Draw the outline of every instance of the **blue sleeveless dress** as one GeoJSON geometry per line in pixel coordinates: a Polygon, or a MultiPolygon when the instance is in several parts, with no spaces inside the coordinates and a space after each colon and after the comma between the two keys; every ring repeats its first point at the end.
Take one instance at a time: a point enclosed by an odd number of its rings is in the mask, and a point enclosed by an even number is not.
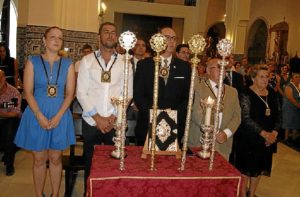
{"type": "MultiPolygon", "coordinates": [[[[15,144],[19,147],[29,150],[36,151],[40,151],[49,149],[56,150],[63,150],[75,143],[75,135],[72,115],[69,109],[65,111],[65,112],[56,128],[49,130],[43,129],[39,124],[33,112],[29,106],[27,106],[22,116],[21,120],[15,139],[15,144]]],[[[51,119],[59,110],[64,100],[64,93],[68,70],[72,60],[66,58],[62,58],[57,85],[57,97],[47,97],[47,79],[40,56],[30,56],[29,59],[33,63],[34,77],[34,96],[41,112],[43,113],[46,118],[51,119]]],[[[59,64],[59,60],[54,63],[52,77],[50,77],[50,63],[44,60],[49,79],[51,84],[55,84],[57,76],[59,64]]]]}
{"type": "MultiPolygon", "coordinates": [[[[282,127],[283,129],[300,130],[300,110],[285,97],[283,98],[282,113],[282,127]]],[[[292,89],[292,93],[294,98],[297,102],[300,102],[300,96],[298,92],[294,86],[290,83],[286,86],[288,86],[292,89]]]]}

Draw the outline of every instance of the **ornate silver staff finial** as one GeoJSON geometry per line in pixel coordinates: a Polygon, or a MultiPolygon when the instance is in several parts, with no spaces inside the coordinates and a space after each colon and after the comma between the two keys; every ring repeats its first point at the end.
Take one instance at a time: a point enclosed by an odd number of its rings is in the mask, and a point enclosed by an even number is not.
{"type": "Polygon", "coordinates": [[[127,51],[133,48],[135,45],[137,41],[135,34],[129,31],[126,31],[124,32],[120,35],[119,40],[120,46],[126,50],[127,51]]]}
{"type": "Polygon", "coordinates": [[[153,50],[157,53],[158,53],[164,50],[166,47],[167,46],[166,41],[167,41],[165,36],[159,33],[156,33],[158,34],[154,34],[151,38],[150,41],[150,45],[153,50]]]}
{"type": "Polygon", "coordinates": [[[226,39],[222,39],[222,41],[221,39],[217,45],[217,49],[219,54],[223,57],[229,56],[231,54],[232,48],[232,44],[230,40],[226,39]]]}
{"type": "Polygon", "coordinates": [[[188,42],[189,48],[193,54],[197,54],[202,52],[204,49],[206,45],[206,43],[205,39],[202,35],[196,34],[195,36],[194,34],[188,42]]]}

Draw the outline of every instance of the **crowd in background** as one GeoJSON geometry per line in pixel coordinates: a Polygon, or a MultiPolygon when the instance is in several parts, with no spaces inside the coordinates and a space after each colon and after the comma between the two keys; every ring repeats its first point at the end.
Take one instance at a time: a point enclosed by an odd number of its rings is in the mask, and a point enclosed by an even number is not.
{"type": "MultiPolygon", "coordinates": [[[[33,151],[34,160],[33,171],[37,196],[42,196],[47,160],[50,160],[50,168],[53,178],[53,196],[58,195],[61,170],[61,150],[76,142],[73,133],[71,117],[68,107],[73,100],[73,113],[83,113],[84,122],[79,127],[83,130],[84,139],[92,143],[86,143],[84,150],[88,162],[85,177],[86,179],[89,174],[93,145],[101,143],[113,144],[112,139],[114,134],[113,123],[116,119],[115,109],[104,100],[100,104],[96,104],[95,95],[99,97],[118,96],[121,88],[122,60],[121,55],[126,52],[117,42],[117,31],[115,25],[111,23],[105,23],[99,28],[100,43],[99,50],[93,51],[92,47],[87,44],[82,48],[83,59],[76,62],[75,67],[69,58],[60,58],[59,51],[62,47],[62,31],[56,27],[46,30],[43,40],[46,51],[40,56],[30,56],[25,69],[24,86],[20,79],[17,61],[9,56],[9,50],[4,43],[0,43],[0,106],[0,125],[10,118],[14,120],[9,129],[2,126],[0,130],[1,150],[5,153],[2,160],[6,165],[6,176],[14,175],[14,155],[17,149],[13,141],[16,134],[21,115],[21,93],[24,88],[23,94],[29,106],[24,113],[15,142],[18,146],[33,151]],[[50,139],[49,131],[65,131],[64,136],[58,137],[62,141],[53,143],[50,139]],[[39,144],[32,144],[33,136],[43,139],[39,144]],[[36,134],[38,130],[48,132],[43,135],[36,134]],[[77,96],[74,100],[74,89],[77,84],[77,96]],[[36,76],[46,74],[46,78],[42,80],[36,76]],[[28,138],[28,127],[33,131],[28,138]],[[104,78],[103,72],[108,74],[109,79],[104,78]],[[64,76],[65,81],[58,79],[60,75],[64,76]],[[48,97],[42,88],[47,87],[48,97]],[[106,84],[115,84],[114,88],[106,84]],[[55,101],[51,97],[59,97],[55,101]],[[65,123],[61,123],[61,119],[65,119],[65,123]],[[34,121],[35,127],[30,126],[34,121]],[[98,137],[99,129],[102,133],[98,137]],[[13,102],[14,97],[18,100],[13,102]],[[108,108],[103,109],[106,104],[108,108]]],[[[242,196],[254,196],[261,175],[271,176],[272,154],[276,152],[276,141],[281,140],[300,145],[299,139],[300,133],[300,64],[297,58],[292,59],[290,63],[282,64],[277,64],[271,59],[264,64],[254,65],[249,64],[247,57],[237,58],[233,55],[227,57],[228,64],[225,69],[224,79],[218,79],[220,70],[218,56],[214,53],[213,57],[204,52],[197,67],[197,76],[195,88],[195,101],[193,109],[195,127],[191,128],[191,132],[200,132],[199,125],[200,115],[195,112],[201,107],[196,101],[209,94],[215,95],[218,87],[214,87],[219,80],[224,80],[225,90],[236,94],[237,102],[234,111],[225,111],[227,105],[233,104],[224,104],[224,110],[220,116],[224,124],[229,113],[228,125],[222,126],[223,136],[218,136],[217,140],[221,145],[232,139],[227,159],[243,173],[243,181],[242,196]],[[232,119],[236,120],[233,127],[232,119]]],[[[159,107],[165,109],[170,108],[178,110],[180,118],[178,123],[179,131],[178,135],[180,147],[184,128],[186,110],[190,79],[191,64],[190,60],[193,55],[186,44],[177,44],[177,37],[173,29],[166,27],[160,31],[167,37],[167,49],[160,55],[166,62],[165,68],[168,72],[167,76],[161,76],[162,82],[161,93],[166,95],[159,97],[159,107]],[[170,76],[173,68],[177,69],[174,85],[170,76]]],[[[154,63],[145,40],[139,37],[136,46],[130,51],[132,68],[130,94],[134,98],[128,110],[128,137],[133,137],[137,145],[144,145],[149,119],[149,110],[152,105],[151,84],[151,67],[154,63]]],[[[227,99],[225,92],[224,103],[227,99]]]]}

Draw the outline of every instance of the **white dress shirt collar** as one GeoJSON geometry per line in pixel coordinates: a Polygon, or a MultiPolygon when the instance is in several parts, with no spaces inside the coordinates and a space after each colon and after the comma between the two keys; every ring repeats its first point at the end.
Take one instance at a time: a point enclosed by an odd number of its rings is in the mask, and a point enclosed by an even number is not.
{"type": "Polygon", "coordinates": [[[210,84],[212,88],[213,92],[217,98],[218,87],[217,89],[216,85],[217,87],[217,83],[216,83],[210,79],[209,80],[210,84]]]}
{"type": "MultiPolygon", "coordinates": [[[[213,81],[209,79],[210,84],[215,95],[217,97],[218,88],[217,87],[218,84],[213,81]]],[[[232,132],[229,128],[226,128],[222,131],[224,131],[227,137],[227,139],[231,137],[233,133],[232,132]]],[[[219,114],[219,129],[220,127],[222,122],[223,114],[221,111],[219,114]]]]}
{"type": "Polygon", "coordinates": [[[168,67],[169,67],[172,59],[172,55],[166,58],[162,56],[160,56],[161,58],[161,64],[164,65],[164,60],[167,59],[168,61],[168,67]]]}

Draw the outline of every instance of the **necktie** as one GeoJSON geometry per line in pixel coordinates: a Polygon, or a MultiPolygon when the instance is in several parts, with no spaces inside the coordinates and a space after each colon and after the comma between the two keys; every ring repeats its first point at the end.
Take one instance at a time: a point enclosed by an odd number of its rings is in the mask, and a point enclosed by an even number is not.
{"type": "Polygon", "coordinates": [[[228,85],[232,86],[232,80],[230,71],[226,71],[226,76],[228,83],[228,85]]]}
{"type": "Polygon", "coordinates": [[[168,68],[168,60],[166,59],[164,59],[164,67],[167,68],[168,68]]]}
{"type": "MultiPolygon", "coordinates": [[[[168,60],[166,59],[164,59],[164,69],[165,67],[168,71],[169,70],[168,65],[168,60]]],[[[164,77],[165,86],[167,83],[167,79],[168,81],[169,72],[165,78],[164,77]]]]}
{"type": "Polygon", "coordinates": [[[132,66],[133,76],[135,75],[135,63],[133,58],[131,64],[132,62],[132,66]]]}

